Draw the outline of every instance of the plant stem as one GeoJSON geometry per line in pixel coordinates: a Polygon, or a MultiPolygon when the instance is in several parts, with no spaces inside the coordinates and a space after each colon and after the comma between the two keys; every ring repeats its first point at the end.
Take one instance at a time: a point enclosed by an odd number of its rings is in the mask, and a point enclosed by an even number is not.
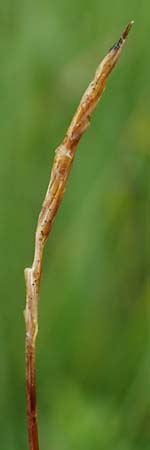
{"type": "Polygon", "coordinates": [[[39,450],[38,435],[38,424],[37,417],[36,394],[35,369],[35,343],[38,330],[38,301],[42,267],[42,261],[44,246],[50,232],[52,224],[62,199],[73,161],[76,147],[82,135],[89,126],[91,115],[97,104],[103,92],[107,79],[118,59],[127,36],[134,22],[130,22],[119,40],[109,51],[98,67],[94,78],[89,85],[82,98],[64,139],[61,145],[55,151],[55,155],[50,180],[46,194],[38,220],[35,238],[35,249],[32,267],[25,269],[26,295],[26,307],[24,312],[26,328],[26,379],[27,401],[28,430],[29,440],[29,450],[39,450]]]}

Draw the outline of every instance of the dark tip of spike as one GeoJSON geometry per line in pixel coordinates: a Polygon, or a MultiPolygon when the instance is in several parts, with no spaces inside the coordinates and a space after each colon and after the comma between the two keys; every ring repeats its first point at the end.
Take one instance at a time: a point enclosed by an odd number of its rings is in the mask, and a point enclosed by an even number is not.
{"type": "Polygon", "coordinates": [[[132,26],[134,23],[134,21],[133,21],[129,22],[129,23],[122,34],[122,35],[118,41],[109,49],[109,53],[110,52],[113,50],[119,50],[119,49],[123,43],[123,42],[127,37],[129,33],[130,29],[131,31],[132,26]]]}
{"type": "Polygon", "coordinates": [[[131,29],[133,24],[134,24],[134,21],[133,21],[129,22],[129,23],[125,29],[122,35],[122,39],[123,37],[124,41],[127,37],[131,29]]]}

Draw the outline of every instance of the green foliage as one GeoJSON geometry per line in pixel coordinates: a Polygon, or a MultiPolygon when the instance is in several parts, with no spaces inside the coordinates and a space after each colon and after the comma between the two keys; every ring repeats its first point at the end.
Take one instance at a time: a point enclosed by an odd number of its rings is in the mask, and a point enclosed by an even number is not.
{"type": "Polygon", "coordinates": [[[48,182],[55,147],[60,143],[78,102],[98,63],[119,35],[128,21],[134,18],[135,26],[129,37],[119,63],[108,82],[106,90],[92,120],[91,126],[79,145],[65,196],[45,250],[39,310],[39,334],[37,344],[37,383],[41,450],[148,450],[150,446],[149,421],[150,417],[148,339],[149,311],[149,274],[148,270],[149,254],[148,242],[149,194],[149,76],[150,64],[148,44],[150,8],[148,0],[137,4],[137,0],[122,2],[101,3],[97,0],[77,0],[74,5],[69,0],[51,2],[47,1],[6,1],[0,4],[0,28],[1,56],[0,89],[1,157],[0,167],[1,185],[1,300],[0,333],[1,373],[0,393],[1,405],[0,434],[1,448],[5,450],[27,450],[24,367],[24,325],[22,311],[25,304],[25,292],[23,269],[32,263],[35,225],[48,182]]]}

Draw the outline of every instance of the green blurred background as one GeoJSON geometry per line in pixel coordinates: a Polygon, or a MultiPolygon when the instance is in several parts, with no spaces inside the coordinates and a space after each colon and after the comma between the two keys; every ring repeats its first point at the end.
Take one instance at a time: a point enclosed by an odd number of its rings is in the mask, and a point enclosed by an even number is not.
{"type": "Polygon", "coordinates": [[[149,272],[148,224],[150,192],[148,184],[150,127],[149,90],[150,65],[149,48],[150,8],[149,0],[141,2],[134,0],[103,2],[96,0],[57,1],[6,0],[0,4],[0,113],[1,147],[0,159],[1,199],[0,243],[1,255],[0,372],[0,449],[5,450],[27,450],[26,414],[24,370],[24,341],[25,329],[22,311],[25,305],[24,267],[29,266],[32,262],[36,222],[49,179],[54,150],[62,140],[77,105],[100,60],[119,37],[128,20],[135,19],[135,25],[128,39],[119,63],[109,79],[106,90],[92,119],[91,127],[80,142],[64,198],[45,250],[39,308],[39,333],[37,343],[37,383],[40,437],[41,450],[148,450],[150,446],[150,369],[148,352],[149,298],[149,272]]]}

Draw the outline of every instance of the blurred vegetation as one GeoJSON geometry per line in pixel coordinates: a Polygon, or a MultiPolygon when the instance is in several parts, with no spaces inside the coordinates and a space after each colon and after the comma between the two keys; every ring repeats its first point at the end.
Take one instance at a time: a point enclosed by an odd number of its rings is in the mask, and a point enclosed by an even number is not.
{"type": "Polygon", "coordinates": [[[148,268],[150,247],[148,239],[150,204],[149,176],[150,162],[149,153],[150,131],[149,86],[150,62],[148,41],[150,22],[150,2],[133,0],[107,2],[78,0],[74,3],[67,0],[62,1],[6,0],[0,4],[0,47],[1,59],[0,82],[0,99],[1,148],[0,163],[1,189],[1,287],[0,344],[1,365],[0,402],[1,406],[0,433],[1,449],[6,450],[26,450],[27,445],[24,367],[24,334],[25,330],[22,312],[25,304],[25,292],[23,269],[32,263],[35,225],[48,181],[55,147],[60,143],[81,96],[102,57],[119,36],[129,19],[135,19],[135,25],[129,37],[120,61],[108,82],[106,90],[94,115],[91,126],[79,145],[65,196],[45,250],[39,310],[39,332],[37,344],[37,383],[41,450],[148,450],[150,446],[150,366],[148,340],[150,284],[148,268]]]}

